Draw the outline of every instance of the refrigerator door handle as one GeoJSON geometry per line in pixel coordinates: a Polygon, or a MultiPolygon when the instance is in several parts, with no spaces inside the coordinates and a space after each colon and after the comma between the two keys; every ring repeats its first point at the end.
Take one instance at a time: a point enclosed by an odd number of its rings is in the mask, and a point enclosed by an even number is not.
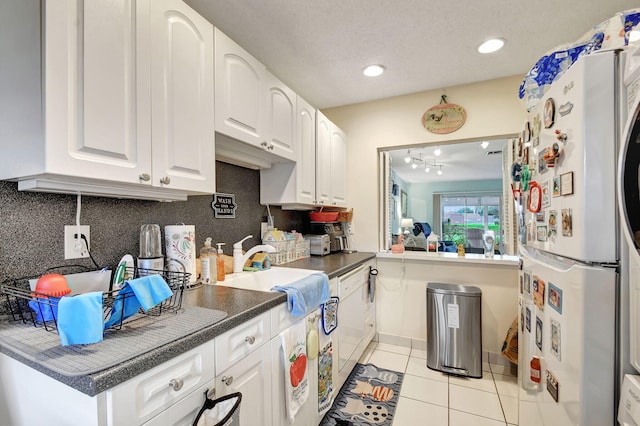
{"type": "Polygon", "coordinates": [[[580,264],[577,262],[573,262],[565,258],[561,260],[557,257],[543,254],[542,252],[537,249],[526,247],[520,244],[519,249],[520,255],[526,257],[537,264],[547,267],[559,272],[568,272],[575,266],[580,264]]]}

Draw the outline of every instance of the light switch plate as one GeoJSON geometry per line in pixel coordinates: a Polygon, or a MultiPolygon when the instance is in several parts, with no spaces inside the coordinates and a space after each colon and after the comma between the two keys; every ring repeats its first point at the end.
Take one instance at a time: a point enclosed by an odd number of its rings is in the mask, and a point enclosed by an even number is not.
{"type": "Polygon", "coordinates": [[[64,258],[66,260],[68,259],[85,258],[89,257],[90,239],[90,227],[87,225],[80,225],[80,234],[86,236],[86,242],[81,238],[76,239],[74,235],[78,233],[78,225],[67,225],[65,228],[65,235],[64,258]]]}

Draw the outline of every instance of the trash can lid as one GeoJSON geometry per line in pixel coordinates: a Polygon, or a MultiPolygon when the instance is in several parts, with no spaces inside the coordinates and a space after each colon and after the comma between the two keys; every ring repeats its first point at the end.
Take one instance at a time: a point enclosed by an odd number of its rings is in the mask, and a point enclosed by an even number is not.
{"type": "Polygon", "coordinates": [[[427,292],[439,293],[446,294],[451,294],[476,297],[480,296],[482,292],[480,288],[473,286],[462,285],[441,283],[427,283],[427,292]]]}

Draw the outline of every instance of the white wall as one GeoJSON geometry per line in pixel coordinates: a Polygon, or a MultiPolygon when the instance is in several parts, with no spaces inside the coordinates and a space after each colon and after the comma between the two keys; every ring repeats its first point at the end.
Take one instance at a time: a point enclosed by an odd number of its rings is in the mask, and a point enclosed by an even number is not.
{"type": "Polygon", "coordinates": [[[516,318],[518,290],[517,281],[517,262],[511,265],[481,264],[462,261],[445,262],[441,261],[410,259],[398,254],[391,258],[377,257],[377,268],[379,272],[376,285],[377,333],[408,338],[422,342],[426,341],[426,284],[430,282],[478,286],[482,291],[481,301],[482,319],[482,350],[494,353],[500,353],[502,344],[512,321],[516,318]]]}
{"type": "Polygon", "coordinates": [[[354,233],[353,244],[357,250],[378,251],[377,236],[379,227],[378,210],[378,193],[377,150],[381,147],[403,147],[409,145],[484,138],[504,137],[518,133],[522,130],[526,119],[526,111],[517,98],[522,75],[407,95],[371,102],[323,110],[325,115],[347,133],[347,187],[348,205],[354,209],[353,229],[354,233]],[[439,103],[442,94],[447,96],[448,102],[462,105],[467,110],[467,121],[461,129],[447,135],[432,134],[423,128],[421,120],[426,110],[439,103]]]}

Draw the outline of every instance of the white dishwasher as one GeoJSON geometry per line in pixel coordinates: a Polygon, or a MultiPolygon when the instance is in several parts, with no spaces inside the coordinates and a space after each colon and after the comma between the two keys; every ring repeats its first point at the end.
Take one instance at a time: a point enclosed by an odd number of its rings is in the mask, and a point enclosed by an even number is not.
{"type": "Polygon", "coordinates": [[[339,298],[338,311],[338,337],[339,341],[338,364],[340,383],[344,382],[355,365],[358,359],[354,355],[358,349],[362,349],[365,334],[365,304],[363,299],[364,273],[365,265],[361,265],[350,272],[338,277],[338,294],[339,298]]]}

